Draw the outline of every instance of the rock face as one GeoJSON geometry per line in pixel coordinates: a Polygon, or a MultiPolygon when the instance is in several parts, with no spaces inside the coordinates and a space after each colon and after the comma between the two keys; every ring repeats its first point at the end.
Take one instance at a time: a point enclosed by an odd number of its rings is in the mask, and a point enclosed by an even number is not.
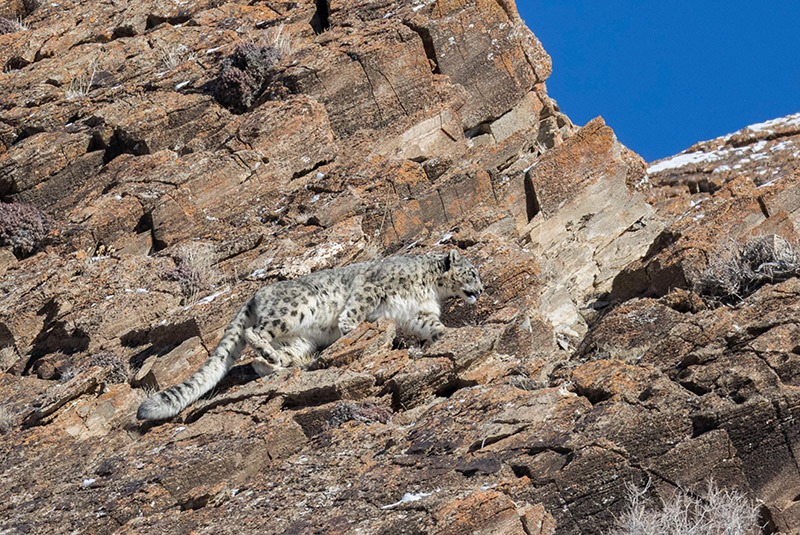
{"type": "MultiPolygon", "coordinates": [[[[0,483],[2,530],[11,533],[471,533],[568,534],[607,532],[628,503],[626,485],[651,482],[648,499],[667,500],[678,487],[701,493],[708,479],[761,501],[761,518],[771,532],[800,531],[798,449],[800,285],[795,272],[784,270],[720,304],[700,291],[718,258],[755,237],[788,248],[797,238],[800,205],[796,115],[754,126],[649,166],[621,144],[600,117],[577,129],[544,91],[551,61],[508,0],[291,2],[143,1],[41,3],[12,1],[0,15],[25,22],[0,37],[0,199],[37,216],[52,230],[22,248],[0,243],[0,483]],[[148,391],[180,382],[207,358],[235,310],[260,286],[313,271],[390,254],[460,249],[481,270],[486,292],[475,306],[445,304],[446,337],[428,346],[399,337],[392,322],[365,324],[321,353],[315,367],[258,379],[249,364],[250,350],[214,391],[171,422],[140,424],[134,413],[148,391]],[[227,59],[249,50],[249,63],[227,59]]],[[[4,217],[1,236],[22,236],[21,230],[46,226],[4,217]]]]}

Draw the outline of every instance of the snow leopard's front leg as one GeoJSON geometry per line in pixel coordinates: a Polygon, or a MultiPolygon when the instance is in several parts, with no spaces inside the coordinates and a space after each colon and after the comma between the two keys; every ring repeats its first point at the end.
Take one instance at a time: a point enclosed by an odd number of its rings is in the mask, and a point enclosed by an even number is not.
{"type": "Polygon", "coordinates": [[[441,338],[445,334],[446,328],[441,322],[438,315],[428,312],[421,312],[414,318],[405,323],[401,327],[404,332],[419,339],[434,342],[441,338]]]}
{"type": "Polygon", "coordinates": [[[356,279],[353,290],[350,294],[338,319],[338,327],[342,334],[344,335],[356,328],[361,322],[365,321],[380,303],[383,296],[381,289],[373,284],[364,282],[362,280],[356,279]]]}

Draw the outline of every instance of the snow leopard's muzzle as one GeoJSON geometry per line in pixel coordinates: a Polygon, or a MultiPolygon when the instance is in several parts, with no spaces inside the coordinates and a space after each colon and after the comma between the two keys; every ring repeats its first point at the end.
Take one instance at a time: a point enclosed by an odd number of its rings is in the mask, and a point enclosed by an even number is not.
{"type": "Polygon", "coordinates": [[[459,289],[459,293],[464,301],[469,304],[474,304],[483,292],[484,288],[477,272],[473,267],[464,277],[459,289]]]}

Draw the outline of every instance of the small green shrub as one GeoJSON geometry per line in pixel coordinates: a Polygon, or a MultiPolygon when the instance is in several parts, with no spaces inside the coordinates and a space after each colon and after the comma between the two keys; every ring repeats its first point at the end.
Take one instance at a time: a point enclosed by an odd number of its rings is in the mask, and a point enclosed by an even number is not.
{"type": "Polygon", "coordinates": [[[52,221],[45,213],[33,206],[20,203],[0,203],[0,245],[10,245],[16,257],[21,258],[29,256],[43,245],[47,240],[52,221]]]}

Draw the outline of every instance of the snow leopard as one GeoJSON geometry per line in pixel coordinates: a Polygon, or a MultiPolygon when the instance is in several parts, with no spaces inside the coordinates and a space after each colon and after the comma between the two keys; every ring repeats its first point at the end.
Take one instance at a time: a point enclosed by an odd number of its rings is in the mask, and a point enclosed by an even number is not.
{"type": "Polygon", "coordinates": [[[459,297],[469,304],[474,304],[484,290],[478,270],[454,248],[447,253],[431,253],[413,256],[397,256],[314,272],[294,279],[276,282],[259,290],[241,308],[227,327],[219,343],[204,364],[186,381],[147,398],[138,409],[137,418],[144,420],[160,420],[173,417],[210,390],[228,373],[247,343],[258,353],[251,365],[261,377],[291,366],[305,368],[314,362],[317,353],[358,326],[363,321],[373,322],[384,317],[395,321],[400,332],[426,342],[434,342],[444,334],[446,327],[440,322],[441,304],[446,298],[459,297]]]}

